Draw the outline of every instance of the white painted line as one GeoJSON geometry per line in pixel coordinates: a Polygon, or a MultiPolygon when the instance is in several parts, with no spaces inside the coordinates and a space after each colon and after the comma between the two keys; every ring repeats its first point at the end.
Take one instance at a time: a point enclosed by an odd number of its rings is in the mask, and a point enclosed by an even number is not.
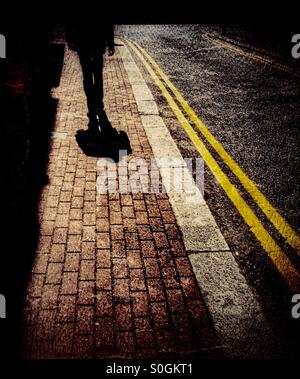
{"type": "MultiPolygon", "coordinates": [[[[177,223],[181,230],[186,250],[187,251],[198,282],[214,322],[215,327],[223,344],[227,357],[254,358],[273,357],[277,342],[273,336],[269,325],[253,292],[244,278],[200,191],[187,168],[179,150],[163,120],[157,116],[155,118],[146,116],[141,111],[141,119],[154,156],[158,161],[162,181],[166,188],[169,181],[169,170],[165,162],[160,163],[161,158],[176,159],[174,165],[183,167],[185,176],[190,176],[189,192],[177,193],[171,188],[167,193],[175,215],[177,223]]],[[[131,83],[137,103],[146,97],[154,99],[145,81],[138,89],[135,84],[131,83]],[[141,91],[145,91],[144,96],[141,91]]],[[[124,64],[125,70],[131,62],[131,69],[135,64],[127,47],[125,46],[120,49],[122,56],[126,57],[124,64]]]]}

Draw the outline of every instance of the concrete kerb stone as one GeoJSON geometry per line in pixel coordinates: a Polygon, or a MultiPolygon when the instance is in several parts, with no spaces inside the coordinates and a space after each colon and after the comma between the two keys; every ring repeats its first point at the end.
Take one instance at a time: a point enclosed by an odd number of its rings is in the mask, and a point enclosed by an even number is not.
{"type": "Polygon", "coordinates": [[[209,309],[213,317],[215,327],[223,342],[225,354],[229,357],[240,358],[273,358],[276,356],[270,356],[270,351],[274,351],[277,343],[272,333],[268,323],[263,314],[259,304],[238,267],[231,252],[220,251],[212,253],[209,252],[189,255],[194,271],[209,309]]]}
{"type": "Polygon", "coordinates": [[[141,101],[137,101],[138,110],[141,115],[159,115],[159,112],[155,101],[149,100],[143,100],[141,101]]]}

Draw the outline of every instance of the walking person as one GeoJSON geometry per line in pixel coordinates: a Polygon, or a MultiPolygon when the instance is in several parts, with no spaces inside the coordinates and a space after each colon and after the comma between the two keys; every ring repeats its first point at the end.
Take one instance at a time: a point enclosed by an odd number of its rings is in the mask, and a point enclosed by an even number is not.
{"type": "Polygon", "coordinates": [[[88,23],[73,22],[67,25],[67,41],[70,48],[78,53],[82,70],[84,90],[86,95],[89,121],[88,126],[90,133],[96,135],[100,132],[109,132],[111,127],[106,115],[104,108],[103,97],[103,56],[108,48],[109,57],[114,54],[114,25],[106,21],[98,20],[92,20],[88,23]]]}

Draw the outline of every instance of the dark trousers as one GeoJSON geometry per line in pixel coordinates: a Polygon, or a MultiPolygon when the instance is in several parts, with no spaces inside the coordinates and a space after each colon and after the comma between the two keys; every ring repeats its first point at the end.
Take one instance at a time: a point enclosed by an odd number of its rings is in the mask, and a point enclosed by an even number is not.
{"type": "Polygon", "coordinates": [[[86,96],[87,100],[88,114],[91,126],[97,122],[97,116],[100,118],[104,111],[103,94],[103,53],[100,51],[88,51],[82,50],[78,52],[82,69],[83,79],[83,83],[86,96]]]}

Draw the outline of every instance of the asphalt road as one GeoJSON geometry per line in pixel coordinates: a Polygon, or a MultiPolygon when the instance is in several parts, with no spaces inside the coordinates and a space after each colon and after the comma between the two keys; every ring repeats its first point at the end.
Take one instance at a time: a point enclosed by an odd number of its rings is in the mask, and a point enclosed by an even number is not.
{"type": "MultiPolygon", "coordinates": [[[[251,31],[234,28],[229,32],[216,25],[129,25],[116,27],[117,36],[128,38],[139,43],[157,62],[180,91],[185,99],[208,128],[278,211],[296,231],[300,233],[300,162],[299,158],[300,134],[300,77],[222,47],[217,46],[205,37],[207,33],[223,38],[232,38],[240,44],[245,44],[252,50],[284,62],[297,68],[287,55],[288,47],[281,51],[275,50],[278,45],[256,32],[252,39],[251,31]]],[[[291,320],[291,293],[263,250],[259,242],[255,238],[209,170],[205,169],[205,198],[223,234],[248,282],[254,289],[281,342],[283,356],[296,356],[299,351],[299,332],[300,320],[291,320]]],[[[199,155],[173,115],[159,91],[148,78],[163,116],[184,157],[198,157],[199,155]]],[[[280,237],[227,168],[219,161],[221,166],[259,216],[260,220],[274,238],[282,244],[280,237]]],[[[299,259],[284,245],[285,250],[293,256],[293,261],[299,269],[299,259]]]]}

